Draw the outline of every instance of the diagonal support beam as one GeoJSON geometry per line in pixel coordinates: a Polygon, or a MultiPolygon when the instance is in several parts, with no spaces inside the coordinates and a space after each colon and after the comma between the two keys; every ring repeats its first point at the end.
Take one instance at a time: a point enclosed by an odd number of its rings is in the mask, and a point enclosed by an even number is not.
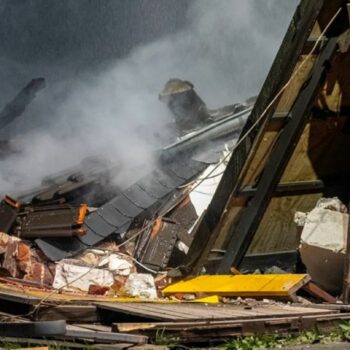
{"type": "Polygon", "coordinates": [[[0,130],[5,127],[22,114],[27,106],[35,97],[37,92],[41,91],[45,86],[45,80],[42,78],[38,78],[36,79],[32,79],[18,94],[12,101],[8,103],[0,113],[0,130]]]}
{"type": "Polygon", "coordinates": [[[310,113],[313,102],[319,89],[320,83],[325,74],[328,62],[337,47],[337,38],[331,38],[326,44],[315,65],[310,79],[307,86],[300,93],[291,110],[291,119],[282,131],[278,140],[270,155],[257,187],[256,193],[249,203],[236,227],[232,229],[229,242],[225,254],[216,271],[217,274],[225,274],[230,272],[231,266],[238,266],[245,254],[253,238],[262,217],[269,203],[273,193],[286,167],[296,145],[299,137],[302,132],[306,120],[310,113]]]}

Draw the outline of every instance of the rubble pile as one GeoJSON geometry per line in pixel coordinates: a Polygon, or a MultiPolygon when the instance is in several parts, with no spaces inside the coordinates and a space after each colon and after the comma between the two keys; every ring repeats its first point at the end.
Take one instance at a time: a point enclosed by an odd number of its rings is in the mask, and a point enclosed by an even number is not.
{"type": "MultiPolygon", "coordinates": [[[[0,336],[71,341],[102,349],[105,344],[132,349],[136,345],[159,342],[160,335],[169,340],[185,344],[222,343],[233,338],[256,334],[281,334],[333,327],[335,322],[350,321],[350,270],[349,205],[350,201],[348,149],[350,145],[348,115],[350,100],[345,75],[348,70],[348,31],[350,21],[345,6],[341,6],[335,16],[330,1],[303,0],[259,97],[216,109],[209,108],[196,92],[192,82],[170,78],[159,96],[173,114],[174,138],[164,147],[154,152],[155,160],[150,169],[127,169],[136,176],[121,183],[114,181],[120,166],[117,160],[108,160],[98,156],[81,160],[75,166],[44,178],[41,185],[26,192],[6,194],[0,203],[0,315],[3,319],[0,329],[0,336]],[[331,26],[333,20],[339,21],[335,27],[331,26]],[[321,30],[318,40],[313,36],[321,30]]],[[[44,85],[44,79],[33,79],[0,114],[0,129],[20,116],[26,106],[44,85]]],[[[12,147],[11,140],[0,140],[0,159],[20,150],[12,147]]]]}

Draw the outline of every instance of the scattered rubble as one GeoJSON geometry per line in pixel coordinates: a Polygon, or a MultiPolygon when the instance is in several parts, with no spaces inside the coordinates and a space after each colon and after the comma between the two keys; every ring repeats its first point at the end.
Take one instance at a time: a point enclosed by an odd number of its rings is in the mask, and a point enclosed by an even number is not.
{"type": "MultiPolygon", "coordinates": [[[[314,282],[327,291],[331,293],[338,294],[341,292],[343,284],[345,256],[349,217],[346,207],[338,198],[321,198],[313,209],[303,217],[303,229],[301,235],[301,243],[299,249],[301,258],[314,282]]],[[[301,214],[297,213],[297,220],[299,226],[301,214]]]]}
{"type": "MultiPolygon", "coordinates": [[[[196,92],[192,82],[170,78],[159,96],[173,114],[178,137],[157,152],[153,170],[141,174],[135,183],[115,184],[112,178],[119,165],[108,162],[101,157],[85,159],[74,167],[45,178],[40,186],[27,192],[6,195],[0,203],[0,315],[5,320],[16,319],[17,324],[3,323],[19,336],[76,339],[87,342],[142,344],[155,341],[160,331],[173,339],[190,344],[225,340],[250,334],[299,331],[350,319],[350,270],[348,161],[348,105],[335,92],[347,99],[347,84],[331,91],[331,84],[320,87],[330,74],[337,76],[337,68],[348,55],[345,44],[340,54],[337,50],[337,38],[324,33],[323,47],[310,51],[309,44],[315,40],[304,35],[312,32],[313,22],[321,12],[323,21],[332,13],[329,0],[317,7],[315,1],[303,1],[295,21],[299,23],[290,27],[286,41],[259,97],[217,109],[210,109],[196,92]],[[318,57],[308,69],[293,75],[291,69],[310,52],[318,57]],[[276,105],[274,94],[280,85],[287,90],[276,105]],[[263,122],[259,119],[260,112],[269,114],[263,122]],[[284,85],[297,75],[298,83],[284,85]]],[[[21,114],[28,103],[45,84],[42,78],[32,81],[0,114],[0,128],[5,127],[21,114]]],[[[11,139],[0,142],[0,159],[10,149],[11,139]]],[[[349,26],[344,11],[338,31],[349,26]]]]}

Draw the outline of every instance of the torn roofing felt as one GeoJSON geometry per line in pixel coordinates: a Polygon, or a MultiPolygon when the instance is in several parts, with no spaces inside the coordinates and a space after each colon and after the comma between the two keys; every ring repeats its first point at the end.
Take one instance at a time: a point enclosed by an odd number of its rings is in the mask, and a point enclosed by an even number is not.
{"type": "Polygon", "coordinates": [[[37,244],[47,257],[54,261],[69,257],[70,256],[97,244],[112,235],[118,235],[122,237],[130,226],[134,219],[142,215],[146,216],[157,209],[170,195],[176,191],[177,187],[186,183],[201,173],[207,167],[206,163],[197,161],[193,159],[184,157],[179,157],[175,160],[161,165],[151,173],[145,176],[111,200],[89,215],[85,221],[85,226],[88,232],[83,236],[75,237],[71,237],[64,239],[35,239],[37,244]]]}

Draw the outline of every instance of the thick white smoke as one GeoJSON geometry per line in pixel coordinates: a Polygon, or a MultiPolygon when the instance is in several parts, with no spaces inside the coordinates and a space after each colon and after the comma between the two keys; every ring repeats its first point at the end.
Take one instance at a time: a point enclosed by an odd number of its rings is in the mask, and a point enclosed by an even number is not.
{"type": "MultiPolygon", "coordinates": [[[[197,0],[192,2],[187,14],[187,24],[182,30],[147,44],[136,47],[123,59],[111,61],[96,69],[52,82],[48,81],[47,87],[28,108],[23,117],[8,129],[15,127],[19,130],[28,130],[23,135],[14,133],[17,146],[22,149],[20,153],[0,163],[0,193],[12,193],[39,184],[43,176],[79,163],[82,158],[90,155],[101,154],[121,164],[121,172],[115,179],[122,184],[125,178],[130,182],[131,176],[139,176],[132,169],[141,164],[144,170],[152,166],[154,149],[166,139],[171,119],[167,110],[157,99],[158,94],[167,80],[176,77],[192,81],[198,92],[211,108],[238,102],[258,93],[282,39],[297,3],[296,0],[197,0]]],[[[26,68],[37,76],[45,76],[45,72],[50,72],[50,65],[47,61],[39,66],[34,63],[26,68]]],[[[8,61],[4,66],[17,64],[8,61]]],[[[55,69],[64,71],[64,67],[55,69]]]]}

